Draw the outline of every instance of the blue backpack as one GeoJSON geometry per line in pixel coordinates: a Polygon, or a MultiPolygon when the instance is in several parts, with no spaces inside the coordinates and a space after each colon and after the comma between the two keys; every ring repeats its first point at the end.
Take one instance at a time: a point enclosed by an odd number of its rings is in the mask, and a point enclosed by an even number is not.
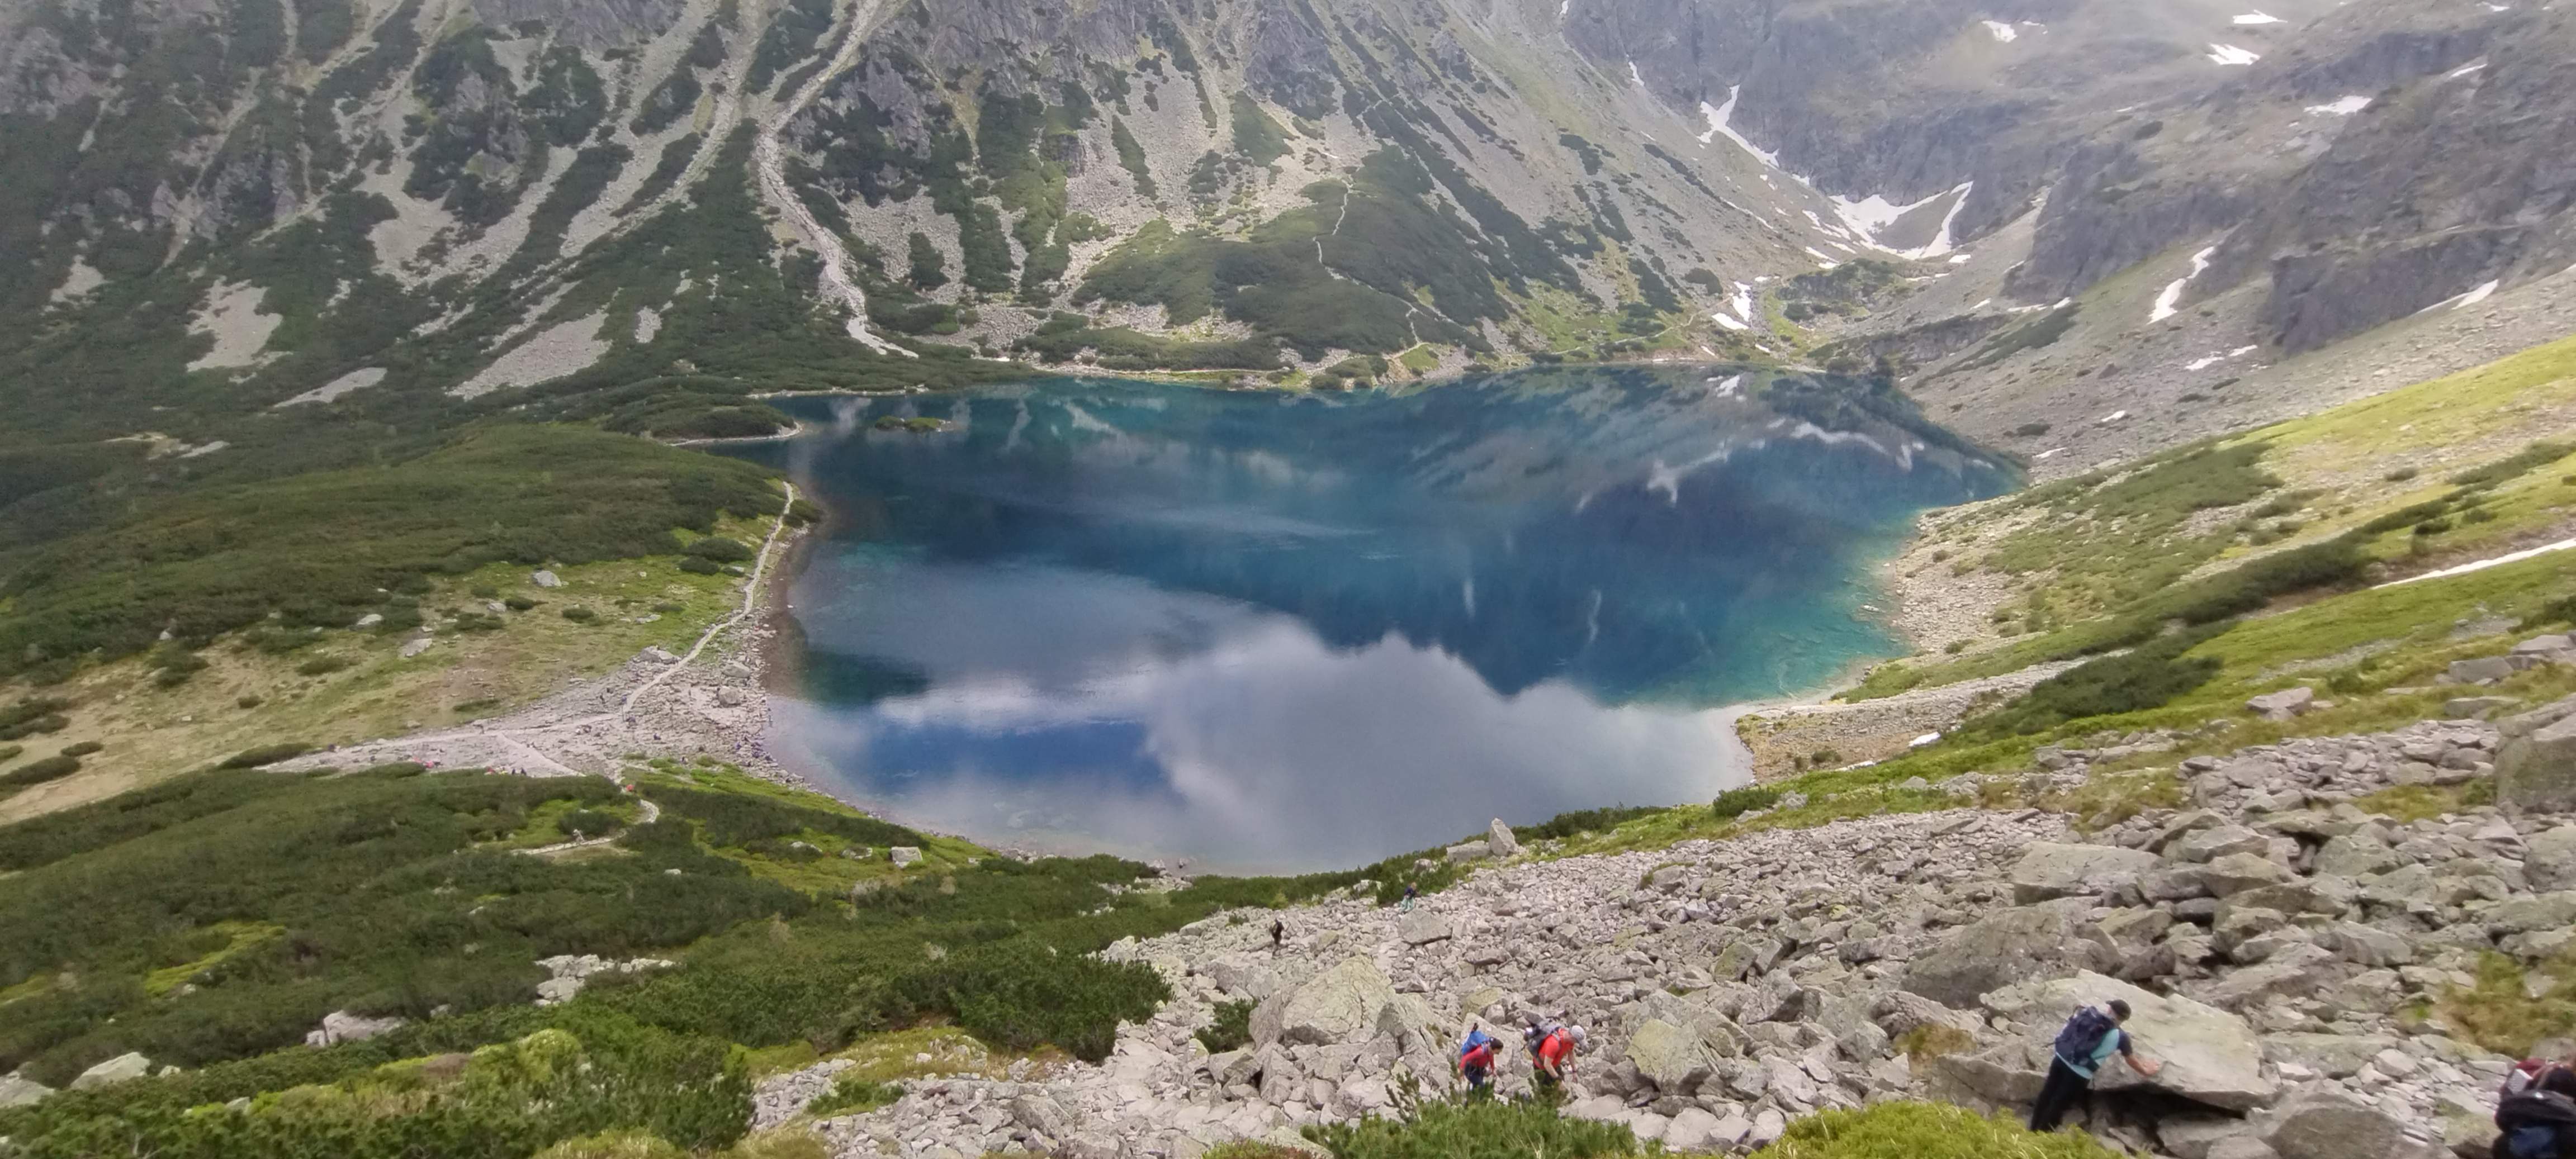
{"type": "Polygon", "coordinates": [[[2118,1023],[2104,1010],[2092,1007],[2080,1008],[2068,1021],[2055,1038],[2054,1050],[2059,1057],[2078,1064],[2088,1064],[2107,1036],[2118,1029],[2118,1023]]]}
{"type": "Polygon", "coordinates": [[[2502,1133],[2494,1149],[2499,1159],[2559,1159],[2568,1154],[2567,1145],[2576,1139],[2576,1101],[2554,1091],[2532,1091],[2509,1096],[2500,1100],[2495,1118],[2502,1133]]]}

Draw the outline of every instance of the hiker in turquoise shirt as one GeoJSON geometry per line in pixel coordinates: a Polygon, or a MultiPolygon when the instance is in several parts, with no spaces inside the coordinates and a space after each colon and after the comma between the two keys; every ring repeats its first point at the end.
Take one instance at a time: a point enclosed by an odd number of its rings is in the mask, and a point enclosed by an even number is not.
{"type": "Polygon", "coordinates": [[[2054,1131],[2068,1110],[2088,1093],[2099,1068],[2116,1053],[2142,1076],[2153,1077],[2162,1065],[2135,1054],[2130,1036],[2122,1027],[2132,1012],[2126,1001],[2112,1000],[2105,1009],[2087,1007],[2077,1010],[2059,1033],[2053,1046],[2051,1065],[2034,1107],[2029,1127],[2035,1131],[2054,1131]]]}

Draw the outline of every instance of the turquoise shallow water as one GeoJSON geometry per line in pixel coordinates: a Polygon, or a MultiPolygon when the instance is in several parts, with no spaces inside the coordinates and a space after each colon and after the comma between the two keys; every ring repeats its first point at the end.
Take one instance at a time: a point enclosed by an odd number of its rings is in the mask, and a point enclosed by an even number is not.
{"type": "Polygon", "coordinates": [[[835,792],[909,822],[1019,846],[1171,858],[1243,870],[1343,866],[1574,808],[1700,800],[1744,777],[1722,705],[1809,689],[1895,644],[1870,611],[1870,571],[1919,509],[1999,493],[2010,474],[1862,383],[1700,369],[1545,371],[1473,380],[1400,396],[1292,397],[1107,380],[1046,380],[964,396],[791,400],[809,435],[740,452],[785,466],[834,512],[830,532],[793,585],[793,616],[804,637],[797,692],[774,703],[771,750],[819,774],[835,792]],[[873,430],[882,415],[947,419],[937,435],[873,430]]]}

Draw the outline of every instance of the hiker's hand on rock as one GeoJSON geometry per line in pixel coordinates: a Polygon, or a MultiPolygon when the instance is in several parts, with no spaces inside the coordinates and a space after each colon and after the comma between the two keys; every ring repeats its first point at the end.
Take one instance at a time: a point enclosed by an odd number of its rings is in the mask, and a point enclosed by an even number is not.
{"type": "Polygon", "coordinates": [[[2163,1069],[2163,1064],[2159,1061],[2141,1056],[2133,1059],[2133,1067],[2143,1076],[2153,1078],[2163,1069]]]}

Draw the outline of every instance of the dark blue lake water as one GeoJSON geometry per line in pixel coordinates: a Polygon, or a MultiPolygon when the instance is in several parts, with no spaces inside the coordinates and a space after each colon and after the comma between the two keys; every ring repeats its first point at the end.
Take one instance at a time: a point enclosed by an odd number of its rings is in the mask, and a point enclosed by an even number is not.
{"type": "Polygon", "coordinates": [[[788,400],[812,433],[740,453],[783,466],[833,512],[830,531],[792,587],[793,618],[804,636],[796,689],[774,700],[771,749],[846,797],[903,821],[1021,847],[1173,858],[1230,869],[1336,868],[1464,836],[1494,817],[1531,822],[1569,809],[1703,799],[1745,777],[1724,705],[1807,689],[1896,646],[1874,612],[1873,570],[1920,509],[1999,493],[2011,476],[1889,396],[1852,381],[1701,369],[1543,371],[1465,381],[1404,395],[1287,396],[1092,379],[1045,380],[963,396],[788,400]],[[884,415],[945,419],[940,434],[874,430],[884,415]]]}

